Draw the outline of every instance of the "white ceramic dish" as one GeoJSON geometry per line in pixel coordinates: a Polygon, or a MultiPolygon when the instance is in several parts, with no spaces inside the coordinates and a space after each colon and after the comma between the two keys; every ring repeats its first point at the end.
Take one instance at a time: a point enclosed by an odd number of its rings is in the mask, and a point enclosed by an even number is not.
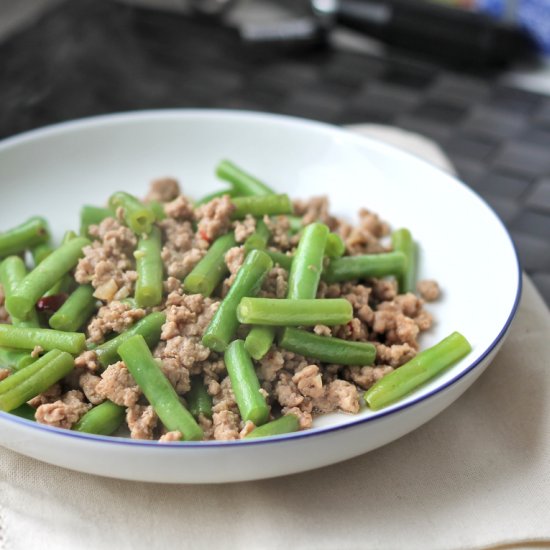
{"type": "Polygon", "coordinates": [[[403,401],[377,413],[365,411],[354,417],[335,414],[320,418],[311,431],[255,441],[162,444],[79,434],[51,428],[0,412],[0,445],[43,461],[84,472],[125,479],[177,483],[211,483],[259,479],[304,471],[351,458],[397,439],[435,416],[463,393],[485,369],[502,343],[518,304],[521,280],[516,253],[506,230],[490,208],[466,186],[423,161],[377,141],[363,138],[328,125],[292,118],[252,113],[217,111],[153,111],[98,117],[58,125],[10,138],[0,144],[0,229],[8,228],[37,213],[47,215],[58,238],[66,228],[77,228],[81,204],[101,204],[115,190],[123,189],[141,196],[153,178],[169,174],[179,179],[186,193],[196,198],[220,187],[212,172],[220,158],[230,158],[278,189],[296,198],[328,193],[335,213],[353,219],[360,205],[374,210],[393,225],[409,227],[420,244],[420,276],[438,279],[443,289],[443,300],[428,307],[438,322],[421,340],[422,348],[433,344],[456,329],[464,333],[474,346],[471,355],[403,401]]]}

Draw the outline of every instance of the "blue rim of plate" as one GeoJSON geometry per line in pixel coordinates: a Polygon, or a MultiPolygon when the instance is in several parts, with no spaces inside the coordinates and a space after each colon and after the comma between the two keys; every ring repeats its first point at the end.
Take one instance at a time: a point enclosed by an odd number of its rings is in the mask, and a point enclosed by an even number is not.
{"type": "MultiPolygon", "coordinates": [[[[499,344],[505,335],[517,311],[522,291],[522,271],[517,250],[508,230],[494,210],[479,194],[456,177],[449,174],[416,155],[374,138],[356,135],[358,140],[367,140],[379,147],[410,157],[453,180],[477,197],[494,216],[508,239],[515,257],[518,281],[515,298],[509,315],[501,330],[489,346],[478,358],[445,384],[420,397],[411,400],[401,405],[393,405],[387,410],[379,411],[370,416],[352,421],[342,425],[323,428],[313,428],[308,430],[253,440],[222,441],[183,441],[161,444],[157,441],[127,439],[118,437],[81,433],[41,424],[0,411],[0,418],[33,430],[38,430],[62,437],[103,443],[109,445],[135,446],[161,450],[172,449],[215,449],[227,447],[243,447],[276,444],[283,442],[315,437],[338,431],[349,429],[393,415],[424,402],[452,386],[471,372],[487,358],[499,344]]],[[[25,132],[0,140],[0,148],[64,131],[64,130],[92,124],[102,125],[123,121],[153,118],[164,116],[190,117],[194,116],[211,117],[222,116],[232,118],[263,118],[272,121],[303,123],[321,128],[326,131],[345,133],[348,138],[350,132],[343,128],[326,123],[298,117],[251,111],[215,109],[155,109],[140,111],[132,111],[94,116],[53,124],[25,132]]]]}

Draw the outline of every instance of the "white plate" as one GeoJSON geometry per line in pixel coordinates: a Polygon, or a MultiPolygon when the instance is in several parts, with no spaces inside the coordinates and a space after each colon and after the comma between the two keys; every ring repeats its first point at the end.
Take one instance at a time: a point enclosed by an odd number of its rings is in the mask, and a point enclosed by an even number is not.
{"type": "Polygon", "coordinates": [[[517,257],[508,233],[491,209],[472,190],[429,164],[384,144],[320,123],[286,117],[230,111],[173,110],[132,113],[99,117],[57,125],[10,138],[0,144],[1,228],[8,228],[37,213],[47,216],[57,238],[68,228],[78,229],[78,215],[81,204],[102,204],[112,192],[120,189],[143,195],[151,179],[168,174],[179,179],[186,193],[196,198],[220,187],[212,171],[221,158],[230,158],[278,190],[297,198],[328,193],[335,213],[353,220],[360,206],[374,210],[395,227],[408,226],[420,244],[420,277],[436,278],[443,288],[443,300],[429,307],[437,322],[421,340],[421,347],[428,347],[455,330],[462,332],[474,346],[472,354],[406,399],[377,413],[365,411],[356,416],[333,414],[319,419],[310,431],[257,441],[160,444],[149,442],[92,436],[56,429],[0,413],[0,445],[53,464],[89,473],[134,480],[179,483],[229,482],[265,478],[304,471],[354,457],[399,438],[435,416],[457,398],[482,373],[502,343],[519,301],[521,279],[517,257]]]}

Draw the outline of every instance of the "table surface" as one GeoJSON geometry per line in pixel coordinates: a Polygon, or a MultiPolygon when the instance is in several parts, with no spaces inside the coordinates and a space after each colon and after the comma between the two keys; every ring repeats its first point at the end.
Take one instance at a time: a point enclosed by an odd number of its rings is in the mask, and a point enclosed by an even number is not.
{"type": "Polygon", "coordinates": [[[451,158],[463,180],[486,199],[508,227],[515,242],[523,266],[550,304],[550,155],[550,97],[519,88],[509,82],[532,83],[532,74],[522,81],[518,74],[469,74],[444,68],[425,60],[413,59],[396,52],[364,52],[341,33],[332,37],[336,46],[297,52],[254,51],[241,46],[233,30],[183,15],[104,1],[61,2],[57,0],[35,0],[29,3],[0,0],[5,17],[0,18],[0,137],[68,119],[116,111],[166,107],[217,107],[259,110],[301,116],[338,124],[371,122],[394,125],[433,138],[451,158]]]}

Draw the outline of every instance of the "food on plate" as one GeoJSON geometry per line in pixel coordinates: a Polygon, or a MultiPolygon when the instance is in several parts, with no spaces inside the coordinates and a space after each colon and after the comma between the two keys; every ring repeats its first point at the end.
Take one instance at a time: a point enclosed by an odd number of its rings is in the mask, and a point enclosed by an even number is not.
{"type": "Polygon", "coordinates": [[[437,282],[416,280],[416,245],[409,229],[390,230],[388,224],[368,210],[360,209],[357,227],[331,214],[326,196],[293,201],[228,161],[221,161],[215,173],[232,186],[195,202],[181,193],[177,180],[166,178],[155,180],[143,201],[126,192],[113,193],[106,206],[83,206],[79,236],[69,230],[58,248],[52,248],[46,220],[36,217],[0,235],[0,409],[47,425],[101,435],[127,435],[136,439],[157,439],[161,442],[247,439],[272,436],[311,428],[314,417],[331,412],[358,413],[365,405],[376,411],[399,400],[470,352],[470,344],[457,332],[431,348],[419,352],[418,336],[431,327],[432,319],[423,303],[439,298],[437,282]]]}

